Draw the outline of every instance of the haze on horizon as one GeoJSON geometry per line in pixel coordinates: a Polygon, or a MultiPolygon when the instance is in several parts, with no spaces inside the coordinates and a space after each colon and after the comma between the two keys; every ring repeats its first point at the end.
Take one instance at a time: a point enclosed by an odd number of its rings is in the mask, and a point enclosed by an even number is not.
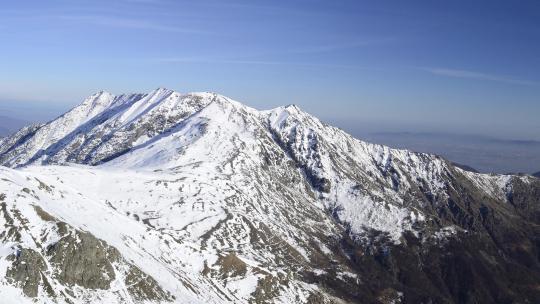
{"type": "MultiPolygon", "coordinates": [[[[0,52],[0,116],[29,121],[43,121],[55,117],[97,91],[106,90],[116,94],[132,92],[147,92],[158,87],[165,87],[182,92],[215,91],[261,110],[294,103],[309,112],[360,137],[364,136],[383,143],[402,146],[400,134],[389,140],[368,134],[400,132],[450,134],[474,134],[496,139],[540,141],[540,22],[540,4],[536,1],[462,1],[442,2],[420,1],[314,1],[296,0],[286,2],[237,0],[233,1],[204,0],[195,2],[162,0],[80,1],[55,0],[45,1],[6,2],[0,9],[0,36],[4,42],[0,52]]],[[[530,158],[528,171],[540,169],[540,160],[530,158]]],[[[405,147],[423,149],[417,140],[409,138],[405,147]]],[[[522,160],[537,152],[527,145],[525,154],[518,152],[522,160]]],[[[507,146],[503,140],[498,147],[507,146]]]]}

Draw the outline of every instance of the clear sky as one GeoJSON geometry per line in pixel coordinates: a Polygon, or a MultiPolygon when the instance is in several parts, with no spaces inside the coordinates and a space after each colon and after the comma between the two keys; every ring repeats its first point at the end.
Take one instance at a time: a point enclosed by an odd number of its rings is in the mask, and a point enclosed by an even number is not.
{"type": "Polygon", "coordinates": [[[260,109],[293,103],[326,120],[349,129],[461,132],[482,134],[505,138],[540,140],[540,1],[410,1],[312,0],[308,1],[208,0],[188,1],[152,0],[96,1],[74,0],[24,1],[3,1],[0,10],[0,110],[5,115],[26,109],[26,116],[44,117],[56,111],[60,112],[80,102],[90,94],[103,89],[113,93],[146,92],[158,87],[165,87],[182,92],[199,91],[215,91],[260,109]]]}

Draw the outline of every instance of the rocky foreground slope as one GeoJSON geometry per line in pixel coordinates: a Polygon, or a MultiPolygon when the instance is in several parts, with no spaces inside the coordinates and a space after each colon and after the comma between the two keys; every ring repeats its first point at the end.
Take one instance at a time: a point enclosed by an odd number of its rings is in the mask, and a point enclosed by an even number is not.
{"type": "Polygon", "coordinates": [[[531,303],[540,302],[540,180],[531,176],[485,175],[465,171],[437,156],[410,152],[362,142],[291,105],[261,112],[213,93],[182,94],[161,88],[148,94],[113,95],[102,91],[52,122],[27,127],[8,138],[0,139],[0,254],[0,298],[8,303],[424,303],[531,303]]]}

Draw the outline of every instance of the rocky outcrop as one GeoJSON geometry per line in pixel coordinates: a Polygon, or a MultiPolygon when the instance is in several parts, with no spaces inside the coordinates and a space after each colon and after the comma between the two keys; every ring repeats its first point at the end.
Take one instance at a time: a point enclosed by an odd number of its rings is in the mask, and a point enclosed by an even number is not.
{"type": "MultiPolygon", "coordinates": [[[[98,290],[110,291],[113,284],[124,286],[124,294],[114,295],[120,302],[130,300],[137,302],[152,301],[168,302],[173,300],[172,296],[161,288],[154,279],[124,259],[117,249],[87,232],[81,231],[59,220],[38,206],[33,206],[34,213],[42,222],[43,227],[49,227],[37,236],[29,225],[38,224],[32,222],[14,205],[8,206],[5,194],[0,194],[0,200],[4,222],[4,230],[0,235],[0,239],[6,244],[11,244],[8,249],[11,253],[4,258],[9,265],[5,273],[5,278],[9,284],[20,287],[24,295],[30,298],[47,298],[53,301],[65,301],[69,303],[84,297],[98,301],[106,296],[98,290]],[[33,245],[24,242],[25,239],[34,240],[33,245]],[[129,297],[122,300],[123,295],[129,297]]],[[[37,185],[45,191],[54,191],[48,186],[41,182],[37,185]]]]}
{"type": "Polygon", "coordinates": [[[81,232],[79,233],[71,233],[62,237],[61,239],[46,248],[46,254],[50,262],[58,271],[56,277],[61,284],[69,286],[77,285],[89,289],[109,289],[111,282],[116,279],[115,271],[111,263],[118,261],[120,257],[119,253],[113,248],[108,248],[104,243],[88,233],[81,232]]]}
{"type": "Polygon", "coordinates": [[[38,290],[40,287],[44,287],[50,295],[55,295],[48,283],[44,274],[47,270],[47,266],[41,254],[31,249],[24,248],[20,249],[16,249],[16,253],[8,256],[8,260],[13,263],[6,273],[6,278],[22,288],[23,293],[27,296],[33,298],[38,297],[38,290]]]}

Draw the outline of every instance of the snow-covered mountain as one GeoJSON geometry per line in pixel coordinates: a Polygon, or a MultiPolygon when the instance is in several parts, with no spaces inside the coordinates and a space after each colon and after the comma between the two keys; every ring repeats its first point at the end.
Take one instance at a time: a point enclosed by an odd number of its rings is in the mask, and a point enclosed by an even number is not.
{"type": "Polygon", "coordinates": [[[104,91],[91,96],[80,105],[47,124],[27,127],[0,142],[0,226],[0,295],[9,302],[108,303],[303,303],[494,302],[509,301],[534,302],[540,299],[540,261],[540,181],[532,176],[486,175],[465,171],[438,156],[397,150],[360,141],[340,130],[325,124],[293,105],[266,111],[255,110],[223,96],[211,93],[181,94],[164,88],[147,94],[113,95],[104,91]]]}

